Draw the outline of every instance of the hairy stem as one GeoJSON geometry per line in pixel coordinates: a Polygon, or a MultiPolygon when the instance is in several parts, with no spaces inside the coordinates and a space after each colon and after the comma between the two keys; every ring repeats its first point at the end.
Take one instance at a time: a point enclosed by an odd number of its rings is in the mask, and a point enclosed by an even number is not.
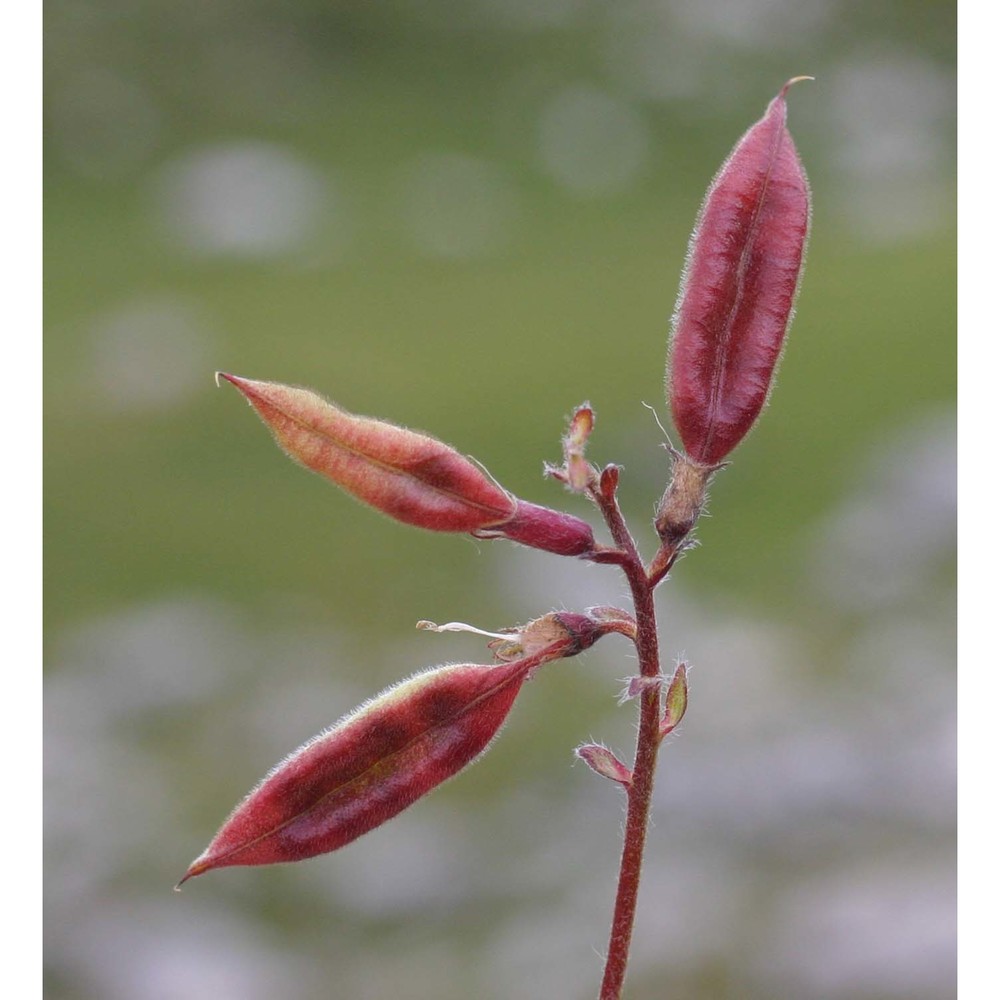
{"type": "MultiPolygon", "coordinates": [[[[627,789],[628,807],[616,898],[600,1000],[619,1000],[625,977],[637,903],[641,869],[660,739],[660,687],[652,686],[640,695],[640,718],[632,780],[627,789]]],[[[599,496],[595,498],[616,542],[627,556],[622,565],[632,591],[637,627],[635,640],[642,677],[660,677],[660,669],[654,598],[654,583],[648,578],[614,496],[599,496]]]]}

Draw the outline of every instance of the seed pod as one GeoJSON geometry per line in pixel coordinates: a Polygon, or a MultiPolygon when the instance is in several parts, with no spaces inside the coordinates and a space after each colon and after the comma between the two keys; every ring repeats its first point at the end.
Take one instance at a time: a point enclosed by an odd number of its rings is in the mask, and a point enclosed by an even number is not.
{"type": "Polygon", "coordinates": [[[382,824],[470,763],[485,750],[505,719],[524,680],[540,663],[559,655],[557,648],[538,655],[494,666],[452,665],[429,670],[389,688],[287,757],[238,805],[203,853],[191,865],[181,882],[215,868],[297,861],[340,848],[382,824]]]}
{"type": "Polygon", "coordinates": [[[470,532],[505,522],[515,513],[516,501],[476,465],[442,441],[389,423],[348,413],[308,389],[220,374],[244,395],[274,435],[279,445],[296,461],[333,481],[358,499],[405,523],[437,531],[470,532]]]}
{"type": "Polygon", "coordinates": [[[715,466],[746,436],[766,401],[791,317],[809,228],[810,199],[807,181],[787,126],[785,96],[792,79],[770,104],[763,118],[748,130],[720,169],[708,191],[692,236],[674,317],[668,365],[667,390],[675,424],[689,456],[704,466],[715,466]]]}

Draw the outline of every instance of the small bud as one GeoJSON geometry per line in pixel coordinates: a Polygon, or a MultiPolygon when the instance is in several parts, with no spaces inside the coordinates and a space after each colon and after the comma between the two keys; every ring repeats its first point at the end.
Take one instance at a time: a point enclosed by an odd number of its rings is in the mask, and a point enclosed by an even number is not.
{"type": "Polygon", "coordinates": [[[231,814],[204,852],[191,865],[181,882],[215,868],[297,861],[335,850],[387,821],[477,758],[487,747],[504,721],[520,688],[539,661],[530,657],[495,666],[453,665],[429,670],[391,687],[300,748],[273,769],[231,814]]]}
{"type": "Polygon", "coordinates": [[[601,744],[585,744],[576,748],[574,752],[575,756],[584,761],[595,773],[628,787],[632,780],[632,772],[626,765],[621,762],[611,750],[601,744]]]}
{"type": "Polygon", "coordinates": [[[748,130],[730,154],[709,188],[692,236],[673,320],[667,386],[673,419],[686,450],[696,462],[709,467],[717,465],[749,431],[765,403],[783,347],[799,283],[809,225],[810,197],[806,178],[787,127],[785,95],[793,79],[770,104],[763,118],[748,130]]]}
{"type": "Polygon", "coordinates": [[[582,454],[594,426],[595,416],[589,403],[585,402],[575,410],[564,439],[564,447],[566,451],[582,454]]]}
{"type": "Polygon", "coordinates": [[[605,499],[610,502],[614,499],[618,487],[620,476],[620,467],[612,464],[605,467],[600,474],[599,485],[600,492],[605,499]]]}
{"type": "Polygon", "coordinates": [[[291,458],[326,477],[360,500],[405,523],[437,531],[472,532],[503,523],[515,513],[516,501],[471,461],[440,440],[382,421],[350,414],[307,389],[219,373],[245,396],[291,458]]]}
{"type": "Polygon", "coordinates": [[[672,732],[681,721],[686,711],[688,696],[687,667],[686,663],[680,663],[677,667],[669,685],[666,696],[664,713],[660,728],[660,734],[661,738],[672,732]]]}
{"type": "Polygon", "coordinates": [[[563,439],[566,481],[570,489],[579,494],[596,482],[596,472],[584,458],[586,444],[594,426],[594,414],[589,404],[585,403],[576,409],[571,419],[567,433],[563,439]]]}
{"type": "Polygon", "coordinates": [[[595,543],[592,529],[588,523],[574,516],[517,499],[514,516],[500,524],[473,532],[479,537],[486,538],[503,537],[528,546],[563,556],[584,556],[594,551],[595,543]]]}

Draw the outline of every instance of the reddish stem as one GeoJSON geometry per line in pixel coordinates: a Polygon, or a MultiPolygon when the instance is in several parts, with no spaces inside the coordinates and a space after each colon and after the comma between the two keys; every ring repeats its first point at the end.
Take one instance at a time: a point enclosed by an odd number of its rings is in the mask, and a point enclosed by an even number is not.
{"type": "MultiPolygon", "coordinates": [[[[659,686],[654,686],[642,693],[640,700],[640,717],[632,781],[627,790],[628,806],[617,892],[600,1000],[619,1000],[625,977],[635,916],[644,848],[660,739],[659,733],[661,697],[659,686]]],[[[634,542],[622,516],[614,495],[604,496],[595,491],[593,496],[605,519],[616,543],[626,557],[621,564],[632,591],[637,627],[635,638],[641,676],[658,678],[660,670],[654,599],[655,583],[648,578],[634,542]]]]}

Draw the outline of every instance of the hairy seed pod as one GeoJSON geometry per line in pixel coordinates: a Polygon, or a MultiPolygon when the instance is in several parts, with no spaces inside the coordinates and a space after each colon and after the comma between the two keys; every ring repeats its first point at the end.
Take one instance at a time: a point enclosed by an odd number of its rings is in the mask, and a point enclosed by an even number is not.
{"type": "Polygon", "coordinates": [[[244,395],[291,458],[326,477],[363,502],[404,523],[438,531],[471,532],[503,523],[515,514],[516,501],[469,459],[437,439],[379,420],[350,414],[308,389],[218,373],[244,395]]]}
{"type": "Polygon", "coordinates": [[[473,761],[486,749],[504,721],[525,679],[542,663],[562,655],[558,643],[533,656],[494,666],[452,665],[427,670],[386,690],[287,757],[239,804],[204,851],[191,865],[181,882],[215,868],[296,861],[336,850],[384,823],[473,761]]]}
{"type": "Polygon", "coordinates": [[[810,218],[810,197],[807,181],[786,123],[785,95],[793,79],[778,93],[761,120],[751,127],[737,144],[710,186],[693,232],[674,316],[668,364],[667,391],[675,424],[688,454],[703,466],[715,466],[745,437],[765,404],[784,343],[799,282],[810,218]]]}

